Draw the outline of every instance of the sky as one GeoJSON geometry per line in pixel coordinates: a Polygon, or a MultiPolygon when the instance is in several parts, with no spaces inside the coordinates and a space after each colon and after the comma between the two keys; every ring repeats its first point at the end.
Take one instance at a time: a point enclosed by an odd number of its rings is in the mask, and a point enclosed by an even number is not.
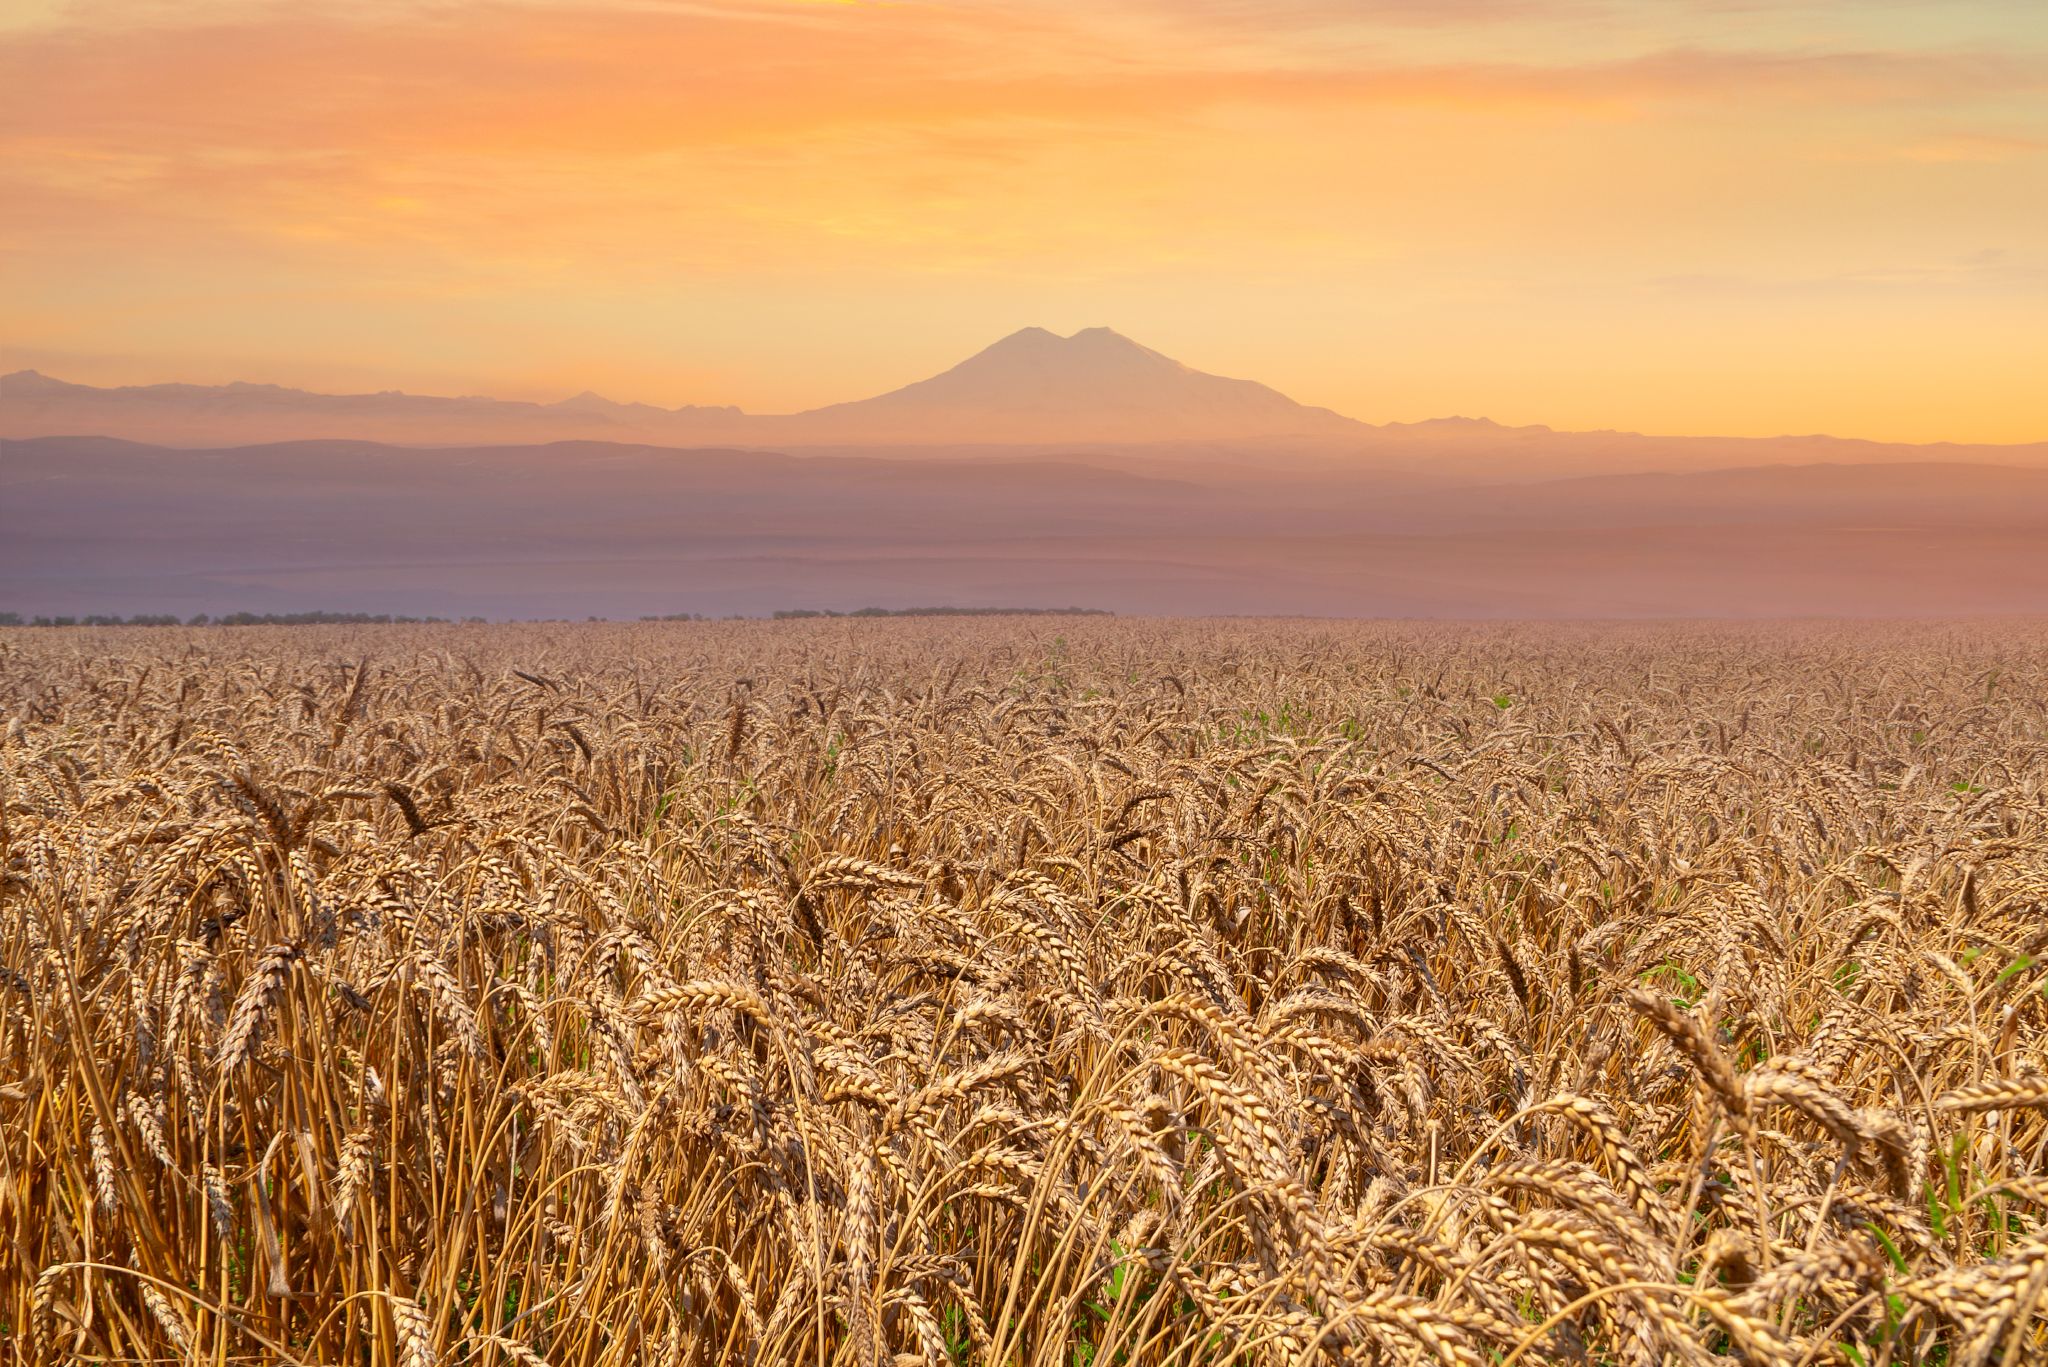
{"type": "Polygon", "coordinates": [[[553,400],[589,388],[623,400],[788,411],[862,397],[938,371],[1016,328],[1109,326],[1203,370],[1255,379],[1370,422],[1464,415],[1577,429],[2005,442],[2048,439],[2048,2],[2027,0],[764,0],[0,0],[0,362],[90,384],[254,380],[336,391],[392,389],[553,400]]]}

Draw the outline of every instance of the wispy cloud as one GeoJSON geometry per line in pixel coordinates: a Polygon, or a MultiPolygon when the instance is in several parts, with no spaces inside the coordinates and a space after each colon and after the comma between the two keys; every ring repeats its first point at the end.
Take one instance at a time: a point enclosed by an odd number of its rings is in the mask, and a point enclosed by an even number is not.
{"type": "Polygon", "coordinates": [[[1776,276],[1713,274],[1669,276],[1654,282],[1659,288],[1673,293],[1726,299],[1732,297],[1821,299],[1835,297],[1877,297],[1916,294],[1950,295],[1989,294],[2008,299],[2015,294],[2048,294],[2048,258],[2018,255],[2004,248],[1986,248],[1947,260],[1908,262],[1802,276],[1776,276]]]}
{"type": "MultiPolygon", "coordinates": [[[[2048,249],[2039,213],[2048,117],[2048,44],[2034,7],[1830,0],[1747,8],[1730,0],[617,0],[364,0],[347,8],[283,0],[45,0],[0,36],[0,288],[51,349],[135,355],[201,300],[218,331],[329,346],[343,298],[363,338],[424,364],[426,322],[454,300],[491,300],[552,335],[624,356],[665,332],[633,311],[660,290],[684,304],[717,295],[733,317],[789,282],[845,300],[836,326],[857,334],[876,290],[942,318],[974,307],[1022,322],[1049,289],[1094,299],[1120,287],[1165,318],[1284,306],[1293,326],[1335,315],[1442,318],[1442,368],[1470,365],[1469,327],[1452,314],[1577,320],[1591,377],[1615,344],[1596,331],[1659,278],[1663,301],[1731,290],[1769,316],[1772,299],[1995,296],[1989,270],[1897,282],[1826,275],[1848,247],[1856,260],[1957,261],[1986,241],[2048,249]]],[[[1325,347],[1361,341],[1319,321],[1325,347]]]]}
{"type": "Polygon", "coordinates": [[[1902,145],[1897,153],[1902,159],[1924,162],[2005,162],[2048,155],[2048,138],[2030,137],[1972,132],[1944,132],[1920,136],[1902,145]]]}

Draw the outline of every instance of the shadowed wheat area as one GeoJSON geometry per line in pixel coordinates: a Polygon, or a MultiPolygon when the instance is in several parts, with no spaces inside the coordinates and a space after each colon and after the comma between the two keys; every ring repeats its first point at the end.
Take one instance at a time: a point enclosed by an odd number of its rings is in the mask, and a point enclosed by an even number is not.
{"type": "Polygon", "coordinates": [[[2048,799],[2048,629],[2037,625],[1496,627],[984,620],[569,626],[0,632],[0,1344],[16,1361],[661,1364],[1655,1363],[1997,1363],[2048,1354],[2048,799]]]}

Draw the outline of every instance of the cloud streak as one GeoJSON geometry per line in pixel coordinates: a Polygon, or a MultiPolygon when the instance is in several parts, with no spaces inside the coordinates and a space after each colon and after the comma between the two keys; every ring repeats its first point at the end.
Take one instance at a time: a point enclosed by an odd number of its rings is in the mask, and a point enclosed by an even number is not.
{"type": "MultiPolygon", "coordinates": [[[[2019,9],[2001,36],[1995,5],[1776,6],[1768,23],[1706,0],[1615,6],[1607,0],[1189,0],[839,4],[813,0],[585,4],[389,0],[346,10],[241,1],[182,6],[87,0],[0,33],[0,279],[19,306],[5,343],[129,358],[158,353],[180,311],[207,300],[218,352],[294,353],[315,384],[323,346],[338,371],[421,363],[451,299],[491,300],[531,334],[566,338],[622,366],[651,330],[629,310],[652,289],[722,311],[703,326],[747,331],[741,298],[840,310],[811,330],[854,344],[879,289],[921,312],[935,359],[965,334],[1026,321],[1048,290],[1105,301],[1166,321],[1193,317],[1176,300],[1208,297],[1212,312],[1282,310],[1307,347],[1358,344],[1305,300],[1350,299],[1361,314],[1442,316],[1440,367],[1469,361],[1452,314],[1545,317],[1578,337],[1589,376],[1602,366],[1601,324],[1641,305],[1644,279],[1800,280],[2000,247],[2026,255],[2042,244],[2038,200],[2048,128],[2048,51],[2019,9]]],[[[868,383],[851,367],[805,391],[735,396],[765,406],[801,406],[868,383]]],[[[661,334],[678,370],[710,366],[711,356],[661,334]]],[[[1370,396],[1336,391],[1323,400],[1372,414],[1370,396]]]]}

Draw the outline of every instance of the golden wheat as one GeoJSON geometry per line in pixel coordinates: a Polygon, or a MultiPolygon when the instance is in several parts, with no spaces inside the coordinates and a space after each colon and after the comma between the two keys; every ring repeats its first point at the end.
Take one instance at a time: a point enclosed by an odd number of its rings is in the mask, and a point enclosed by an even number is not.
{"type": "Polygon", "coordinates": [[[2048,862],[2048,630],[2032,624],[1530,627],[975,620],[597,626],[0,631],[0,1351],[22,1362],[688,1364],[1004,1363],[1027,1367],[1306,1362],[1984,1363],[2048,1358],[2048,862]]]}

